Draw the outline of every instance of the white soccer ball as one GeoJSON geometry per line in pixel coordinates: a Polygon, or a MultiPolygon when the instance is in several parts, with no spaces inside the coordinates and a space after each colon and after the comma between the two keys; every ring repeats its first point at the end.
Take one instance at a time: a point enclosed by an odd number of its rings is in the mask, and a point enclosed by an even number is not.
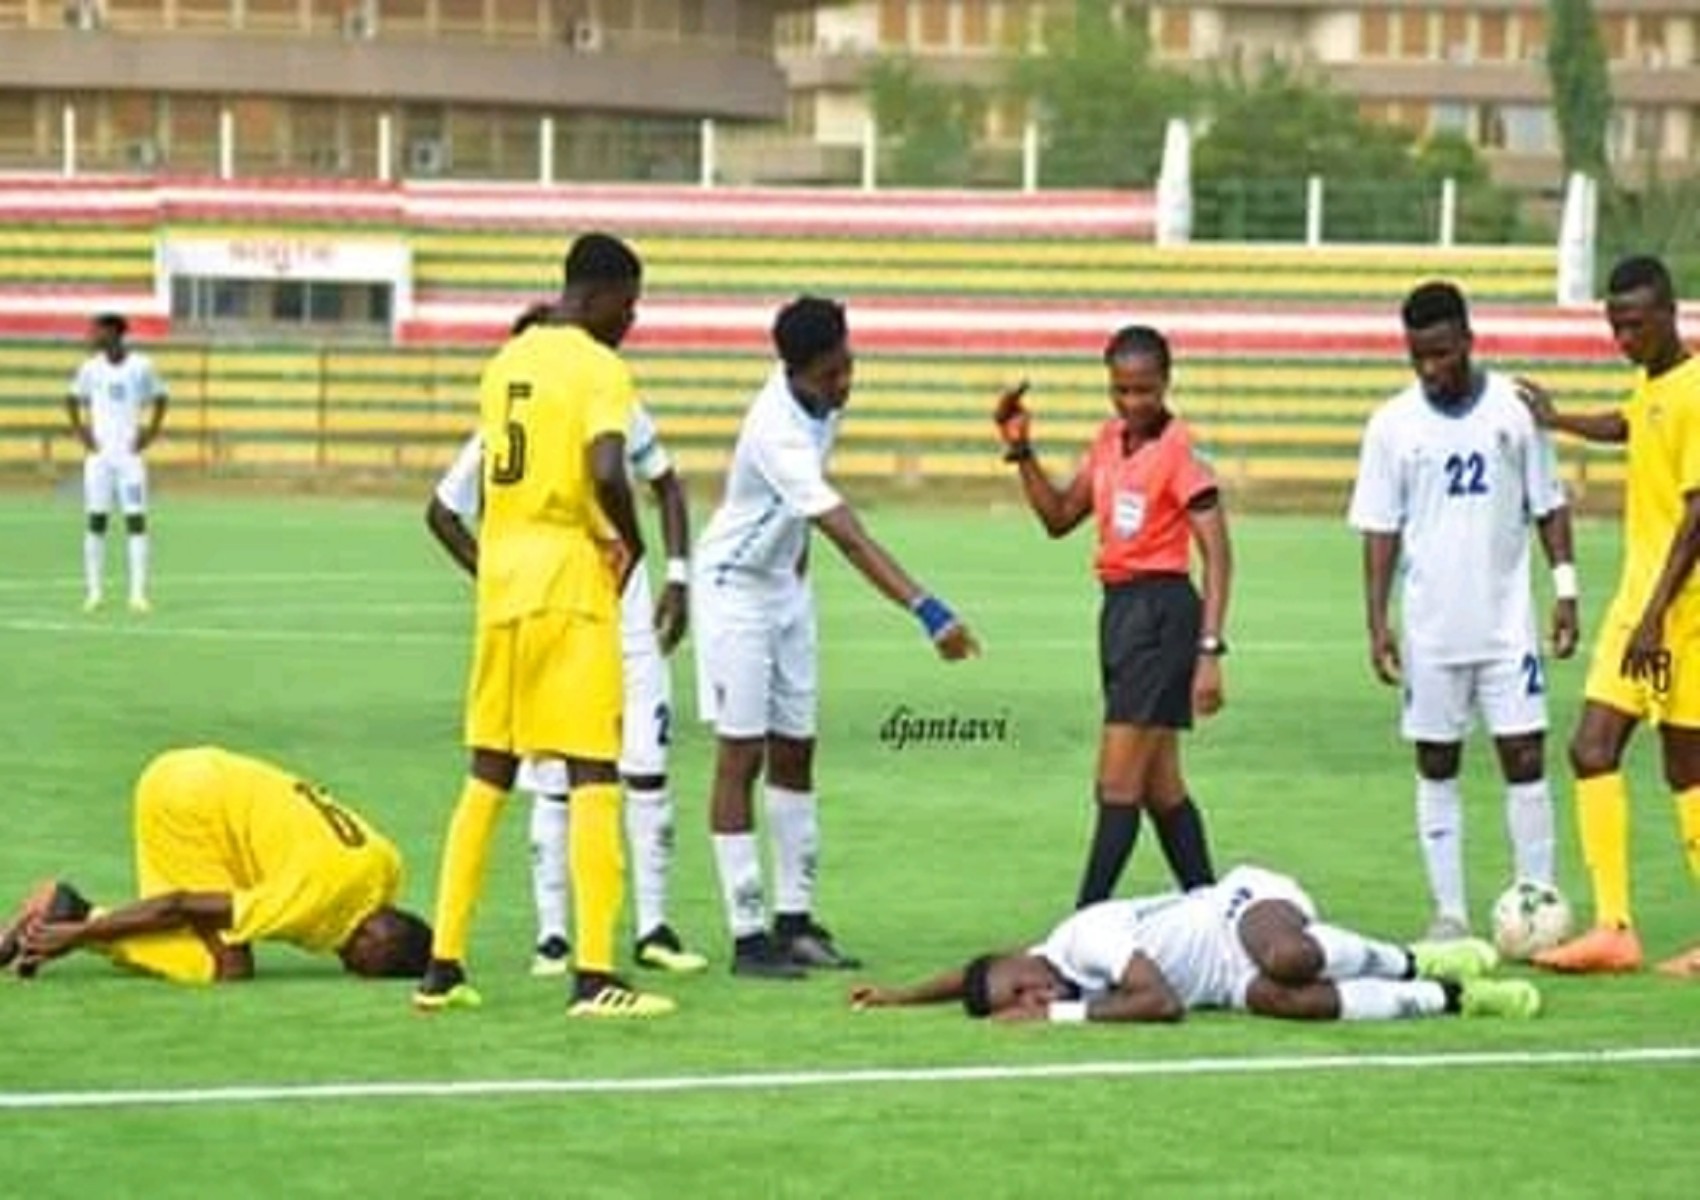
{"type": "Polygon", "coordinates": [[[1564,941],[1572,930],[1572,911],[1565,897],[1553,886],[1520,880],[1507,889],[1496,901],[1493,912],[1494,943],[1502,956],[1510,960],[1523,961],[1564,941]]]}

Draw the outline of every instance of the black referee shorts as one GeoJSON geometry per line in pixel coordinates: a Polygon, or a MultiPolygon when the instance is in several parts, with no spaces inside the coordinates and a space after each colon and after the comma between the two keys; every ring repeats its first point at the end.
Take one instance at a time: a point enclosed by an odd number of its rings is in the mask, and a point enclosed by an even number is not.
{"type": "Polygon", "coordinates": [[[1197,660],[1201,621],[1201,600],[1189,578],[1179,574],[1149,577],[1105,587],[1099,625],[1100,660],[1105,722],[1187,730],[1192,724],[1192,683],[1197,660]]]}

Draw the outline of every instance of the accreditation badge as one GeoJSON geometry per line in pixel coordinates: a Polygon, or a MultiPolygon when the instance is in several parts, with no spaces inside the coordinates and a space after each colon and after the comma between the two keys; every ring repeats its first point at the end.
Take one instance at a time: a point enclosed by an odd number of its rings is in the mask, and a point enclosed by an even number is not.
{"type": "Polygon", "coordinates": [[[1113,505],[1112,528],[1117,537],[1125,540],[1134,537],[1142,529],[1146,514],[1146,498],[1142,492],[1119,491],[1114,495],[1113,505]]]}

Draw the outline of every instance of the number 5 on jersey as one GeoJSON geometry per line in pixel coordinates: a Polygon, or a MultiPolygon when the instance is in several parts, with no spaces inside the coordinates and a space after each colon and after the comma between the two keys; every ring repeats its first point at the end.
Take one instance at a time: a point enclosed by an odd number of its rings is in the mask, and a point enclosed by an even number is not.
{"type": "Polygon", "coordinates": [[[515,404],[531,399],[532,391],[531,383],[524,381],[512,381],[507,385],[506,400],[505,445],[493,457],[490,476],[491,484],[507,486],[518,483],[523,479],[526,465],[526,431],[524,425],[514,419],[515,404]]]}

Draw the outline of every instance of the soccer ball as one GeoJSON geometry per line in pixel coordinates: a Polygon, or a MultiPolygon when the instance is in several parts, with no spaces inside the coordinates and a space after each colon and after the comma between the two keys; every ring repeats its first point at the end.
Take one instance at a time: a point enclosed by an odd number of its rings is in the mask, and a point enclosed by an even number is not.
{"type": "Polygon", "coordinates": [[[1572,924],[1571,908],[1562,894],[1552,886],[1520,880],[1507,889],[1496,901],[1493,912],[1494,943],[1502,956],[1510,960],[1522,961],[1561,942],[1570,935],[1572,924]]]}

